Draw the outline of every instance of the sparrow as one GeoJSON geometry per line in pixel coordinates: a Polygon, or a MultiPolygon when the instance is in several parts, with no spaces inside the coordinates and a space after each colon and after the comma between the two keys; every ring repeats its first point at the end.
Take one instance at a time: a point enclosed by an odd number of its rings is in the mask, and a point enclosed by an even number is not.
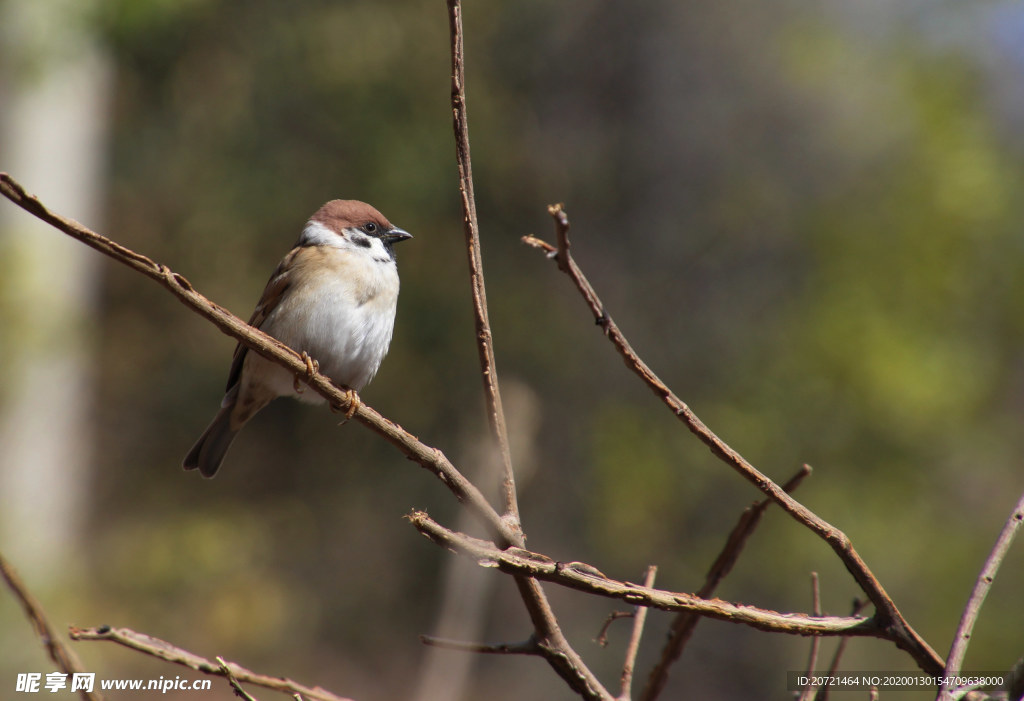
{"type": "MultiPolygon", "coordinates": [[[[374,377],[388,349],[392,336],[399,291],[399,279],[393,245],[413,237],[407,232],[392,225],[376,208],[356,200],[332,200],[323,205],[307,222],[293,249],[286,254],[274,271],[248,323],[303,354],[308,366],[328,376],[334,383],[355,392],[361,390],[374,377]]],[[[243,426],[259,411],[277,397],[292,396],[309,403],[322,403],[324,398],[313,392],[305,392],[293,373],[239,344],[235,349],[224,398],[217,414],[182,462],[185,470],[197,469],[207,479],[215,476],[231,443],[243,426]]]]}

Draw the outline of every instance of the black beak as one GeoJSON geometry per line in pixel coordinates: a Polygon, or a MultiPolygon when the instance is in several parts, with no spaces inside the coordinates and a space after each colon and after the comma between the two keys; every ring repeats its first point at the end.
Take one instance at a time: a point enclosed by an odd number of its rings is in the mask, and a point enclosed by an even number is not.
{"type": "Polygon", "coordinates": [[[381,236],[381,238],[386,245],[391,245],[391,244],[413,238],[411,234],[399,228],[394,228],[381,236]]]}

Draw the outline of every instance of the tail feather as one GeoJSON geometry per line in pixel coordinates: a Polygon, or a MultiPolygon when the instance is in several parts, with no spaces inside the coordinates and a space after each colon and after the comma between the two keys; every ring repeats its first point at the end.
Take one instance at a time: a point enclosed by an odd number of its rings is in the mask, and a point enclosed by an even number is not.
{"type": "Polygon", "coordinates": [[[231,414],[234,404],[232,403],[227,406],[222,407],[209,426],[195,444],[183,461],[184,470],[198,469],[205,478],[212,478],[218,470],[230,445],[239,431],[231,427],[231,414]]]}

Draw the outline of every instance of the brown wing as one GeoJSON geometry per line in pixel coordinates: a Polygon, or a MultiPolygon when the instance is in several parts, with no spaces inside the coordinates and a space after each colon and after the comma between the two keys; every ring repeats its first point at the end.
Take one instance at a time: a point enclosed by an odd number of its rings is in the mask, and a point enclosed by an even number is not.
{"type": "MultiPolygon", "coordinates": [[[[295,248],[285,256],[274,271],[248,323],[253,327],[260,328],[265,320],[280,302],[291,283],[291,273],[293,261],[300,249],[295,248]]],[[[235,349],[227,383],[227,392],[239,382],[245,357],[249,349],[240,342],[235,349]]]]}

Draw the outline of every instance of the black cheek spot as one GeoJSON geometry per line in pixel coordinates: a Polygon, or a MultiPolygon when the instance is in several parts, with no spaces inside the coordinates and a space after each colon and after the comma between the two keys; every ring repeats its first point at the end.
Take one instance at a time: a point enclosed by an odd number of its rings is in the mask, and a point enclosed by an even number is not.
{"type": "Polygon", "coordinates": [[[371,243],[369,239],[363,236],[353,236],[353,243],[361,247],[366,248],[371,248],[371,243]]]}

